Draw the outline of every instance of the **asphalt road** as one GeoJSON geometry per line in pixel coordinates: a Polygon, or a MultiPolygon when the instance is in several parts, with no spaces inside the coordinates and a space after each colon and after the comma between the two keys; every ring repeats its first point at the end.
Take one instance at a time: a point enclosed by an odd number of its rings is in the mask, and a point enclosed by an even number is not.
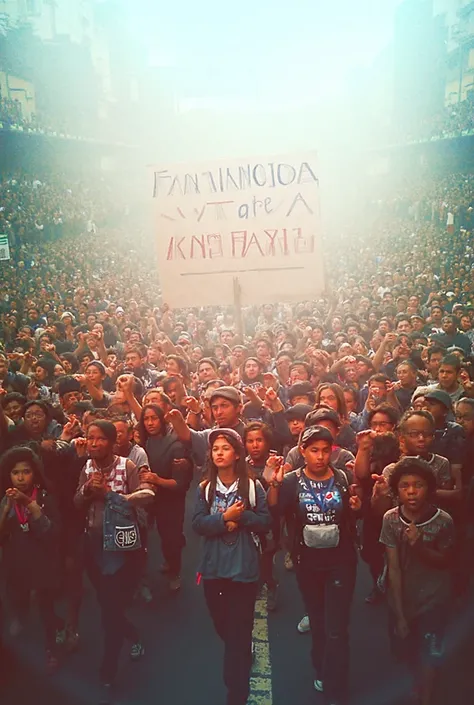
{"type": "MultiPolygon", "coordinates": [[[[122,658],[117,697],[117,705],[224,705],[225,693],[221,675],[222,647],[212,628],[203,597],[203,590],[194,583],[199,541],[190,529],[188,510],[182,591],[176,595],[169,595],[165,579],[157,572],[161,559],[157,536],[152,537],[150,563],[155,599],[151,605],[135,604],[130,613],[141,631],[146,650],[144,660],[132,664],[124,651],[122,658]]],[[[6,675],[0,687],[2,705],[25,705],[34,702],[46,705],[92,705],[97,702],[98,688],[97,674],[101,648],[100,617],[91,587],[87,584],[81,618],[81,644],[78,652],[68,657],[54,677],[45,676],[41,637],[37,618],[32,617],[31,627],[13,641],[7,637],[9,652],[1,664],[6,675]]],[[[280,587],[280,601],[278,611],[267,616],[260,602],[256,670],[266,673],[257,673],[253,682],[255,691],[249,701],[250,705],[319,705],[323,700],[312,689],[309,636],[297,634],[296,625],[303,613],[302,603],[293,574],[285,571],[279,553],[277,565],[280,587]],[[271,695],[265,694],[265,687],[271,682],[271,695]],[[266,658],[268,636],[270,659],[266,658]]],[[[385,623],[385,606],[370,607],[363,602],[370,586],[366,568],[361,562],[352,616],[351,705],[392,705],[404,703],[409,684],[406,672],[390,660],[385,623]]],[[[474,600],[468,608],[457,616],[448,639],[448,659],[439,680],[435,705],[471,705],[474,701],[474,682],[471,663],[474,644],[474,600]]]]}

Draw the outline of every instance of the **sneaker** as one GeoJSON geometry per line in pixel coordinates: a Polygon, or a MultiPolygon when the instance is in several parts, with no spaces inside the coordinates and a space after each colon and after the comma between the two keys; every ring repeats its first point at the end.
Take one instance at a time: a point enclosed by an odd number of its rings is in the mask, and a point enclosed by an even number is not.
{"type": "Polygon", "coordinates": [[[180,590],[181,586],[181,580],[180,576],[173,576],[172,578],[171,576],[169,583],[169,587],[172,592],[176,592],[180,590]]]}
{"type": "Polygon", "coordinates": [[[278,593],[278,587],[276,584],[273,588],[269,588],[267,592],[267,610],[271,612],[275,611],[277,609],[278,593]]]}
{"type": "Polygon", "coordinates": [[[298,632],[302,634],[307,633],[310,631],[310,624],[308,615],[305,615],[300,621],[297,626],[297,628],[298,632]]]}
{"type": "Polygon", "coordinates": [[[66,652],[71,653],[75,652],[78,648],[79,644],[79,634],[75,630],[68,627],[65,631],[65,639],[64,643],[66,652]]]}
{"type": "Polygon", "coordinates": [[[58,668],[59,664],[57,658],[51,650],[46,650],[46,671],[48,675],[52,675],[58,668]]]}
{"type": "Polygon", "coordinates": [[[316,679],[313,682],[313,686],[316,691],[319,692],[323,692],[323,684],[322,680],[316,679]]]}
{"type": "Polygon", "coordinates": [[[56,645],[61,647],[65,644],[66,640],[66,632],[64,628],[59,628],[57,629],[56,630],[55,637],[56,645]]]}
{"type": "Polygon", "coordinates": [[[112,705],[113,702],[112,697],[112,684],[108,683],[102,683],[100,687],[100,696],[98,701],[99,705],[112,705]]]}
{"type": "Polygon", "coordinates": [[[146,604],[150,604],[153,600],[153,596],[151,591],[149,587],[148,586],[144,584],[139,589],[139,596],[142,601],[146,604]]]}
{"type": "Polygon", "coordinates": [[[380,603],[383,601],[384,597],[383,593],[381,592],[377,586],[374,586],[374,587],[367,597],[365,598],[365,602],[370,605],[375,605],[380,603]]]}
{"type": "Polygon", "coordinates": [[[284,562],[284,566],[287,571],[293,571],[294,569],[294,565],[291,556],[289,552],[288,551],[285,555],[284,562]]]}
{"type": "Polygon", "coordinates": [[[445,652],[445,647],[443,639],[435,633],[429,633],[424,636],[428,643],[429,653],[430,657],[437,659],[441,658],[445,652]]]}
{"type": "Polygon", "coordinates": [[[131,645],[130,656],[131,660],[136,661],[143,657],[145,653],[145,649],[141,642],[137,642],[131,645]]]}

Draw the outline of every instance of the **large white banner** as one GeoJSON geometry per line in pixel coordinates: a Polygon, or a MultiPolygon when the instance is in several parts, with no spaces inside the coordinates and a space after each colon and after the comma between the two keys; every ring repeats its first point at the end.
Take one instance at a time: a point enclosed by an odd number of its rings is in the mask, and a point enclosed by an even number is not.
{"type": "Polygon", "coordinates": [[[159,269],[164,301],[175,307],[233,304],[234,277],[238,277],[243,304],[312,299],[324,288],[324,271],[321,251],[320,228],[319,181],[316,154],[308,155],[222,161],[210,163],[167,165],[154,167],[154,195],[156,206],[159,269]]]}

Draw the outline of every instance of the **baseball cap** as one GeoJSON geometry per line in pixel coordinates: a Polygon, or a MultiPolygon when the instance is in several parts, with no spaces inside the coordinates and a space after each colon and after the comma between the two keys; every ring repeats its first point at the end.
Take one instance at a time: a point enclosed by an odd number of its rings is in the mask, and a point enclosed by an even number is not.
{"type": "Polygon", "coordinates": [[[244,453],[244,448],[242,439],[238,432],[233,429],[227,428],[217,428],[212,430],[208,437],[209,447],[211,447],[216,438],[220,436],[224,436],[237,443],[244,453]]]}
{"type": "Polygon", "coordinates": [[[242,399],[241,395],[239,391],[233,387],[229,386],[223,386],[213,391],[209,398],[211,403],[214,398],[220,397],[228,400],[235,404],[242,404],[242,399]]]}
{"type": "Polygon", "coordinates": [[[285,412],[285,417],[287,421],[296,420],[300,420],[304,421],[307,415],[312,411],[313,407],[310,405],[299,403],[289,408],[285,412]]]}
{"type": "Polygon", "coordinates": [[[340,428],[341,422],[339,416],[337,412],[330,408],[321,408],[321,407],[308,414],[306,421],[306,426],[315,426],[322,421],[329,421],[335,424],[337,428],[340,428]]]}
{"type": "Polygon", "coordinates": [[[449,410],[453,409],[452,408],[452,402],[450,397],[448,393],[440,389],[433,389],[427,391],[424,395],[425,399],[432,399],[441,403],[449,410]]]}
{"type": "Polygon", "coordinates": [[[73,320],[74,320],[74,315],[69,311],[64,311],[61,316],[60,320],[62,321],[64,318],[69,317],[73,320]]]}
{"type": "Polygon", "coordinates": [[[312,442],[321,440],[330,443],[332,447],[333,441],[333,437],[329,430],[323,427],[319,426],[313,426],[304,430],[301,436],[299,443],[304,449],[312,442]]]}

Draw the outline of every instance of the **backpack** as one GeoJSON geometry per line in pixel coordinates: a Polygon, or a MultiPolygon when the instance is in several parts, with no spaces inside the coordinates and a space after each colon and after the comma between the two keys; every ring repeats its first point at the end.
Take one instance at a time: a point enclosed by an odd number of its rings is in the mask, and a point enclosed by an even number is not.
{"type": "MultiPolygon", "coordinates": [[[[249,502],[251,509],[255,509],[256,505],[256,480],[250,479],[249,482],[249,502]]],[[[204,497],[209,507],[210,505],[209,497],[210,495],[210,484],[211,483],[207,482],[204,491],[204,497]]]]}
{"type": "MultiPolygon", "coordinates": [[[[253,511],[257,505],[256,479],[249,479],[249,501],[250,507],[253,511]]],[[[253,541],[255,545],[258,552],[261,553],[263,552],[261,539],[259,535],[253,532],[250,532],[253,541]]],[[[210,503],[209,499],[210,495],[210,482],[206,482],[204,489],[204,498],[207,504],[209,511],[210,509],[210,503]]]]}

